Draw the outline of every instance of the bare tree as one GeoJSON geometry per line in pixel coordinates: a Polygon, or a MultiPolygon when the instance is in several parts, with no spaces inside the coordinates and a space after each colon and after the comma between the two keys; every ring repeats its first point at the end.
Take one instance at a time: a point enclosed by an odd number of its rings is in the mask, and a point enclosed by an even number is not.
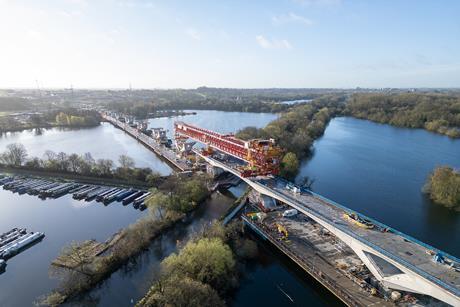
{"type": "Polygon", "coordinates": [[[3,162],[6,164],[14,166],[20,166],[24,164],[26,160],[27,156],[27,151],[23,145],[19,143],[12,143],[14,144],[9,144],[5,153],[3,153],[1,157],[3,162]]]}
{"type": "Polygon", "coordinates": [[[121,168],[126,169],[134,168],[135,166],[135,161],[130,157],[126,155],[120,155],[118,162],[119,162],[121,168]]]}
{"type": "Polygon", "coordinates": [[[82,159],[76,154],[74,153],[68,156],[68,167],[71,172],[77,173],[81,172],[81,161],[82,159]]]}
{"type": "Polygon", "coordinates": [[[114,164],[112,160],[108,159],[98,159],[96,163],[96,168],[99,174],[103,176],[108,176],[112,175],[113,164],[114,164]]]}
{"type": "Polygon", "coordinates": [[[57,163],[59,170],[63,171],[67,171],[69,166],[68,158],[67,154],[63,152],[59,152],[57,155],[57,163]]]}

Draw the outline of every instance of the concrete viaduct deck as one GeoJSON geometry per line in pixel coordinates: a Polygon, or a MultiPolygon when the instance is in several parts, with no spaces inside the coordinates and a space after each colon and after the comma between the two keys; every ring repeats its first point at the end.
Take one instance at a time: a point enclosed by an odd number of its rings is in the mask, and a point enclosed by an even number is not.
{"type": "Polygon", "coordinates": [[[344,215],[356,212],[312,192],[304,190],[300,193],[294,193],[286,188],[287,182],[279,178],[245,178],[233,167],[211,157],[202,155],[199,151],[194,151],[212,166],[222,169],[239,177],[259,193],[269,196],[296,209],[314,220],[339,238],[353,250],[378,280],[388,288],[428,295],[454,306],[460,306],[460,260],[423,243],[375,220],[359,215],[371,221],[376,227],[372,229],[365,229],[351,223],[344,219],[344,215]],[[433,254],[443,253],[446,263],[433,262],[433,254]]]}

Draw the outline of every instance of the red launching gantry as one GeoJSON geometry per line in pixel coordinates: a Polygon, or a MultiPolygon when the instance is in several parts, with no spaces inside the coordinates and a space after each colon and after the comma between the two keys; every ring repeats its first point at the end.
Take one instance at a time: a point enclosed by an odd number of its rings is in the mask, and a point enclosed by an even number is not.
{"type": "Polygon", "coordinates": [[[243,177],[249,177],[275,175],[279,173],[280,160],[283,152],[280,147],[276,146],[274,139],[266,140],[254,139],[246,141],[237,138],[232,134],[223,135],[212,131],[181,122],[175,122],[175,133],[176,141],[183,141],[189,138],[207,145],[208,149],[203,151],[204,156],[212,153],[212,148],[244,161],[248,163],[248,165],[237,167],[243,177]]]}

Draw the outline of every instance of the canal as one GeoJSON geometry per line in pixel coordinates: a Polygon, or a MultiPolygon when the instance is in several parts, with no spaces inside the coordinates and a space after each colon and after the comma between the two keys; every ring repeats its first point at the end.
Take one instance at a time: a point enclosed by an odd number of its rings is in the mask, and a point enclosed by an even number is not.
{"type": "MultiPolygon", "coordinates": [[[[428,173],[437,165],[446,164],[460,168],[460,141],[421,130],[403,129],[350,118],[336,118],[330,122],[323,137],[316,141],[312,158],[303,161],[299,178],[306,176],[315,179],[313,186],[315,191],[448,252],[460,257],[460,214],[434,204],[420,192],[428,173]]],[[[56,280],[48,278],[48,265],[62,247],[70,242],[92,238],[101,240],[137,219],[142,214],[132,208],[115,204],[105,207],[100,204],[76,202],[70,198],[42,201],[37,198],[13,194],[0,189],[0,233],[12,227],[26,227],[33,231],[46,231],[47,237],[42,242],[8,262],[7,271],[0,276],[0,306],[16,305],[27,306],[40,295],[46,293],[55,286],[56,280]]],[[[234,306],[252,306],[259,303],[269,306],[337,305],[338,301],[271,247],[259,241],[259,257],[247,264],[239,288],[229,302],[234,306]]],[[[140,297],[157,274],[160,261],[184,242],[193,232],[212,220],[225,210],[233,200],[231,196],[216,195],[197,212],[195,221],[169,232],[153,243],[153,247],[116,273],[96,290],[79,299],[77,303],[98,303],[103,306],[129,305],[140,297]]],[[[0,138],[0,152],[11,142],[22,142],[31,155],[41,155],[46,150],[83,153],[89,151],[96,158],[110,158],[116,160],[120,154],[128,154],[136,160],[138,166],[147,166],[163,173],[170,173],[170,168],[142,146],[120,131],[105,124],[95,128],[75,130],[47,130],[38,135],[30,131],[8,134],[0,138]]],[[[262,127],[275,118],[274,114],[263,114],[211,111],[197,111],[196,115],[184,116],[177,119],[222,132],[232,132],[249,125],[262,127]]],[[[178,118],[158,118],[150,120],[150,127],[162,127],[172,131],[172,123],[178,118]]],[[[241,193],[241,188],[232,190],[236,194],[241,193]]]]}

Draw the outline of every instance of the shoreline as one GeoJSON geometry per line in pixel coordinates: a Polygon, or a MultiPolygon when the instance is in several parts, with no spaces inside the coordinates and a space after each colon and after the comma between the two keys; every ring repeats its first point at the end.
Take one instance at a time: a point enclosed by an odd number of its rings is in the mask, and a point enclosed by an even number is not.
{"type": "Polygon", "coordinates": [[[93,128],[99,126],[100,126],[101,122],[98,123],[100,124],[94,125],[73,126],[65,125],[51,125],[53,124],[45,125],[41,125],[26,127],[20,127],[13,129],[4,130],[0,130],[0,136],[7,133],[21,132],[30,130],[39,129],[46,129],[61,128],[78,129],[93,128]]]}
{"type": "MultiPolygon", "coordinates": [[[[10,174],[24,176],[35,176],[43,178],[49,178],[65,180],[72,180],[77,181],[82,183],[95,184],[104,184],[113,185],[134,187],[139,188],[151,188],[152,186],[140,181],[131,181],[120,179],[114,178],[94,177],[68,173],[56,172],[56,173],[48,171],[42,170],[36,170],[24,169],[5,167],[0,166],[0,173],[6,174],[10,174]]],[[[162,176],[157,179],[162,181],[169,176],[162,176]]]]}

